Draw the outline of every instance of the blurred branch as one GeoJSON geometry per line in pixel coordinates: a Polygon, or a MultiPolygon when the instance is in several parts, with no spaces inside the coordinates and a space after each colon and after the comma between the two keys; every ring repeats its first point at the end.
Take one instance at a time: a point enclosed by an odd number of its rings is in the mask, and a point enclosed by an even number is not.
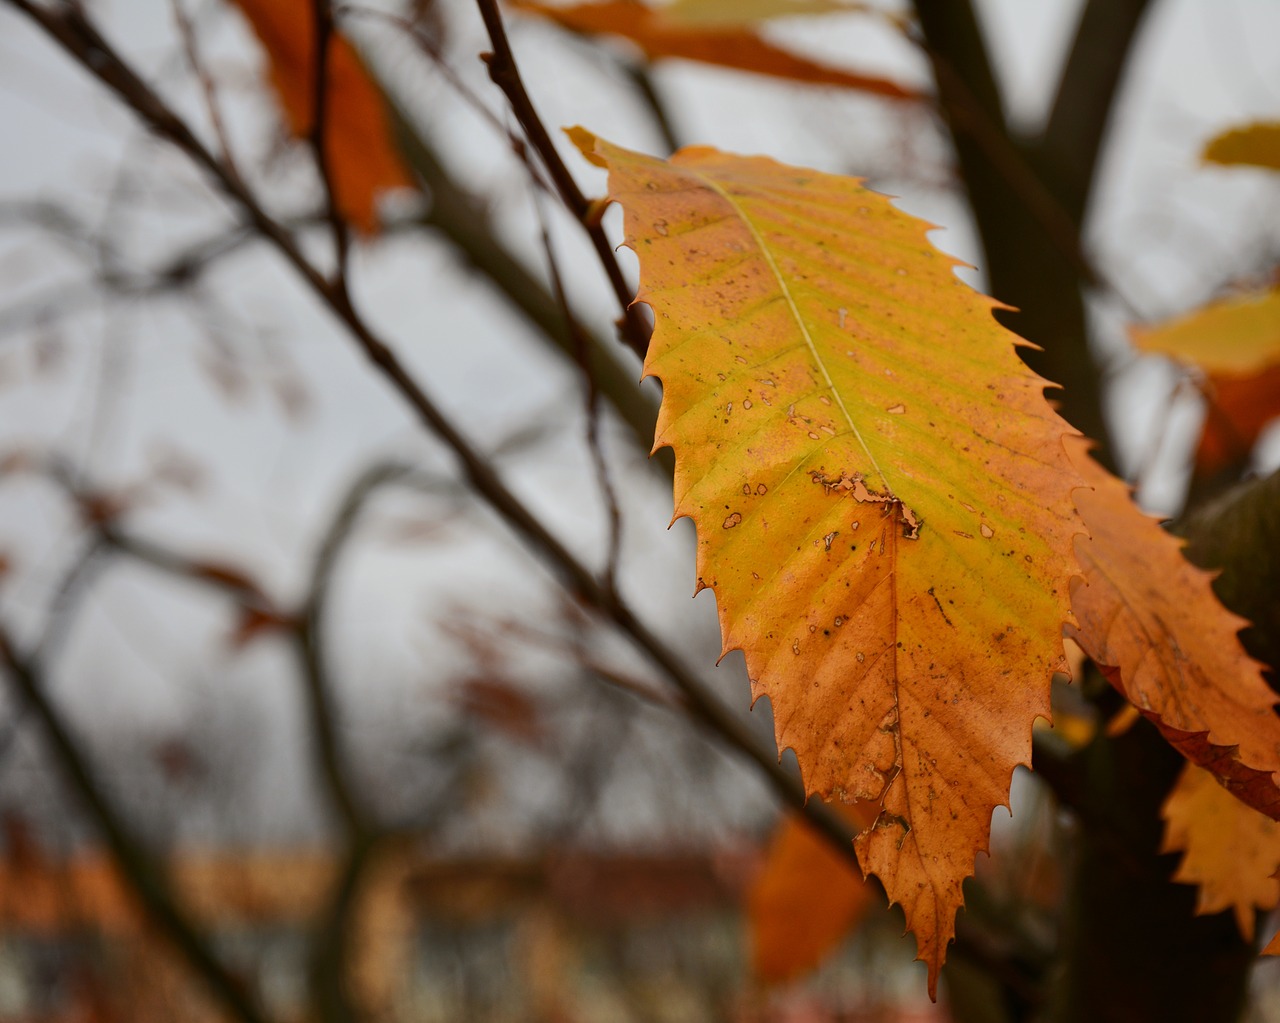
{"type": "Polygon", "coordinates": [[[1064,418],[1096,442],[1095,457],[1110,459],[1108,428],[1103,412],[1101,378],[1090,351],[1081,282],[1099,279],[1080,246],[1080,227],[1028,159],[1028,150],[1013,139],[1007,124],[989,56],[970,0],[916,0],[915,7],[926,50],[934,68],[940,109],[950,130],[961,175],[979,231],[992,295],[1018,310],[997,316],[1042,350],[1022,350],[1023,359],[1034,369],[1063,390],[1053,396],[1064,418]]]}
{"type": "Polygon", "coordinates": [[[321,541],[314,559],[306,597],[296,619],[298,626],[294,633],[303,670],[309,718],[321,769],[331,797],[344,825],[349,843],[353,848],[360,845],[375,828],[354,792],[352,775],[336,731],[332,684],[324,651],[324,616],[333,573],[339,556],[350,537],[362,510],[373,493],[384,485],[404,479],[413,471],[409,466],[391,463],[373,466],[359,475],[346,492],[321,541]]]}
{"type": "MultiPolygon", "coordinates": [[[[283,611],[248,574],[230,566],[193,558],[121,530],[112,519],[83,515],[95,532],[95,540],[62,589],[82,588],[91,559],[98,551],[107,550],[126,556],[166,574],[217,590],[290,631],[299,655],[308,719],[321,777],[342,823],[345,836],[345,859],[330,902],[316,922],[312,940],[310,976],[312,1006],[317,1018],[325,1023],[350,1023],[360,1017],[347,992],[352,918],[365,873],[379,847],[399,833],[374,822],[357,796],[352,775],[338,736],[331,681],[323,653],[324,607],[336,563],[358,520],[361,510],[375,491],[386,484],[417,482],[429,490],[435,481],[398,462],[372,465],[349,486],[317,549],[305,598],[298,612],[283,611]]],[[[100,504],[102,499],[80,488],[67,468],[56,461],[46,464],[47,475],[59,483],[82,509],[100,504]]]]}
{"type": "Polygon", "coordinates": [[[179,33],[188,65],[199,83],[207,115],[220,148],[220,157],[234,175],[238,173],[217,96],[217,90],[215,82],[199,53],[196,29],[187,13],[183,0],[170,0],[170,5],[179,33]]]}
{"type": "MultiPolygon", "coordinates": [[[[462,255],[465,261],[481,273],[535,326],[560,356],[575,360],[575,344],[567,332],[559,303],[549,290],[498,242],[487,226],[488,217],[481,201],[456,182],[449,174],[424,135],[417,131],[404,113],[392,104],[391,111],[404,155],[429,190],[432,201],[424,223],[440,232],[462,255]]],[[[612,346],[591,331],[586,333],[590,369],[597,387],[628,426],[643,452],[652,446],[657,412],[656,402],[637,385],[638,369],[624,364],[612,346]]],[[[669,459],[661,452],[654,459],[670,473],[669,459]]]]}
{"type": "Polygon", "coordinates": [[[329,65],[333,27],[333,18],[330,0],[312,0],[315,66],[312,87],[312,121],[309,140],[322,185],[327,219],[329,223],[333,240],[335,264],[331,286],[344,303],[349,304],[348,271],[350,241],[348,228],[339,209],[327,146],[329,83],[329,65]]]}
{"type": "Polygon", "coordinates": [[[37,664],[19,654],[5,628],[0,625],[0,660],[17,704],[33,712],[40,721],[60,767],[100,831],[120,869],[148,913],[195,972],[204,980],[212,995],[227,1012],[244,1023],[266,1023],[243,987],[215,956],[210,943],[183,909],[160,862],[156,861],[126,825],[124,816],[98,781],[96,774],[83,755],[81,745],[74,737],[47,694],[47,682],[37,664]]]}
{"type": "Polygon", "coordinates": [[[1140,24],[1152,4],[1152,0],[1088,0],[1079,22],[1046,127],[1035,145],[1040,169],[1052,182],[1054,195],[1077,228],[1082,225],[1095,176],[1095,170],[1110,121],[1116,95],[1122,81],[1140,24]]]}
{"type": "Polygon", "coordinates": [[[640,95],[649,111],[669,154],[674,152],[680,148],[679,138],[673,123],[668,105],[664,102],[657,89],[650,66],[646,63],[626,64],[626,73],[640,95]]]}
{"type": "Polygon", "coordinates": [[[605,505],[608,528],[608,537],[604,567],[601,578],[604,586],[610,592],[616,591],[616,578],[621,554],[622,532],[622,517],[604,449],[600,428],[599,392],[590,361],[590,342],[587,332],[573,312],[569,304],[549,230],[536,196],[535,201],[541,227],[541,237],[553,289],[565,327],[573,342],[574,354],[582,372],[585,385],[586,437],[600,494],[605,505]]]}

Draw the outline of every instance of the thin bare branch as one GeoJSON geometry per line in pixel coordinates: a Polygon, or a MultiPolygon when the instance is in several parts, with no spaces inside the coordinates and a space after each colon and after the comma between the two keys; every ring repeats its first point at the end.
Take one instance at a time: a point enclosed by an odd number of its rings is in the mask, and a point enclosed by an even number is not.
{"type": "Polygon", "coordinates": [[[492,80],[506,96],[524,132],[546,167],[564,204],[585,229],[605,270],[623,313],[619,326],[624,340],[642,359],[647,351],[651,328],[633,298],[611,244],[600,225],[597,205],[586,198],[561,158],[523,84],[496,0],[476,0],[494,49],[492,53],[483,55],[492,80]]]}
{"type": "Polygon", "coordinates": [[[219,146],[219,156],[232,174],[239,175],[217,96],[216,83],[200,55],[195,29],[182,0],[169,0],[179,32],[186,60],[200,87],[205,108],[219,146]]]}
{"type": "Polygon", "coordinates": [[[332,44],[334,40],[333,19],[330,0],[313,0],[313,39],[315,63],[312,87],[312,118],[309,140],[323,189],[327,217],[332,233],[335,257],[335,268],[330,286],[349,304],[348,271],[350,240],[348,227],[339,208],[328,147],[329,96],[330,92],[329,72],[332,44]]]}
{"type": "Polygon", "coordinates": [[[100,831],[115,860],[147,912],[203,981],[225,1011],[245,1023],[265,1023],[265,1017],[240,983],[214,954],[210,940],[200,931],[178,899],[161,862],[155,860],[126,824],[126,817],[98,781],[96,773],[81,753],[82,744],[73,736],[65,720],[47,694],[47,682],[38,664],[19,653],[5,628],[0,625],[0,664],[17,703],[32,712],[40,721],[59,766],[100,831]]]}

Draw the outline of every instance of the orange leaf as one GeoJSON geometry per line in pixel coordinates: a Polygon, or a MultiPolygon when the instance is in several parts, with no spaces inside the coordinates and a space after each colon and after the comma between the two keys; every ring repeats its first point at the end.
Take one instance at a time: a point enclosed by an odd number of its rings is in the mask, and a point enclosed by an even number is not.
{"type": "MultiPolygon", "coordinates": [[[[350,42],[335,31],[331,36],[327,65],[325,153],[339,213],[367,236],[378,232],[376,198],[382,190],[416,186],[397,153],[381,92],[368,75],[350,42]]],[[[300,139],[309,136],[314,120],[315,33],[311,0],[233,0],[248,20],[268,55],[270,80],[285,113],[290,132],[300,139]]]]}
{"type": "Polygon", "coordinates": [[[1068,428],[1050,409],[1037,378],[1015,352],[1016,338],[993,321],[994,302],[967,288],[926,238],[927,227],[857,181],[700,147],[682,150],[667,162],[628,152],[576,128],[570,133],[588,158],[609,168],[610,197],[623,205],[628,243],[639,255],[643,283],[637,300],[653,307],[656,323],[645,372],[662,379],[664,395],[655,445],[676,449],[675,515],[693,517],[698,529],[698,586],[716,590],[725,650],[743,649],[755,696],[771,696],[778,745],[795,749],[809,793],[878,803],[878,821],[857,838],[859,860],[901,905],[929,969],[932,994],[976,852],[988,845],[992,809],[1006,802],[1013,767],[1029,761],[1032,722],[1049,713],[1049,679],[1064,660],[1061,639],[1077,522],[1069,494],[1079,483],[1060,441],[1068,428]]]}
{"type": "MultiPolygon", "coordinates": [[[[846,936],[878,895],[848,858],[842,857],[796,813],[783,816],[770,844],[765,864],[748,892],[747,920],[751,941],[753,974],[765,983],[782,983],[813,970],[846,936]]],[[[861,804],[862,814],[850,807],[849,819],[861,828],[873,824],[876,811],[866,812],[867,804],[861,804]]]]}
{"type": "Polygon", "coordinates": [[[1203,156],[1206,161],[1226,165],[1249,165],[1280,170],[1280,122],[1258,122],[1221,133],[1206,145],[1203,156]]]}
{"type": "Polygon", "coordinates": [[[840,14],[854,14],[874,17],[900,30],[905,29],[906,17],[857,0],[672,0],[662,6],[661,13],[669,21],[689,26],[738,26],[772,19],[840,14]]]}
{"type": "Polygon", "coordinates": [[[1280,363],[1250,377],[1210,377],[1206,386],[1207,412],[1194,458],[1195,472],[1205,478],[1232,466],[1238,466],[1248,458],[1263,430],[1280,415],[1280,363]]]}
{"type": "Polygon", "coordinates": [[[1106,673],[1113,685],[1148,718],[1186,758],[1215,774],[1236,797],[1273,818],[1280,817],[1280,790],[1273,775],[1280,770],[1280,721],[1272,710],[1277,699],[1263,678],[1259,665],[1241,648],[1237,633],[1248,622],[1223,607],[1211,589],[1212,574],[1193,566],[1180,552],[1183,544],[1135,506],[1124,483],[1107,473],[1087,453],[1087,442],[1076,438],[1068,446],[1076,465],[1093,489],[1076,492],[1076,503],[1090,533],[1075,540],[1082,576],[1072,581],[1072,608],[1080,624],[1070,634],[1106,673]]]}
{"type": "Polygon", "coordinates": [[[1136,328],[1131,332],[1135,346],[1145,352],[1162,354],[1203,372],[1207,381],[1205,391],[1209,404],[1195,460],[1196,472],[1204,477],[1246,460],[1265,425],[1280,414],[1280,287],[1264,292],[1233,296],[1210,303],[1194,311],[1153,326],[1136,328]]]}
{"type": "Polygon", "coordinates": [[[649,60],[679,58],[801,82],[850,88],[897,100],[922,100],[923,94],[885,79],[853,73],[813,62],[770,44],[749,27],[692,25],[668,19],[663,12],[632,0],[609,0],[561,8],[533,0],[513,0],[513,9],[545,17],[578,34],[623,36],[639,47],[649,60]]]}
{"type": "Polygon", "coordinates": [[[1161,814],[1167,825],[1161,852],[1185,852],[1172,880],[1199,886],[1196,913],[1204,915],[1232,909],[1245,941],[1253,941],[1255,910],[1272,910],[1280,901],[1280,883],[1274,876],[1280,868],[1280,824],[1234,798],[1211,774],[1188,763],[1167,800],[1161,814]]]}

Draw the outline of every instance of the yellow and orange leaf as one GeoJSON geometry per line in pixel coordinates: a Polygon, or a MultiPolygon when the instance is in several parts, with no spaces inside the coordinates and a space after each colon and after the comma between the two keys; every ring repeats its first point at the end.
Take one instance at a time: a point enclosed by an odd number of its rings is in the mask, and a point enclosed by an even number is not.
{"type": "MultiPolygon", "coordinates": [[[[796,813],[784,815],[772,839],[763,868],[748,891],[747,914],[753,976],[766,983],[784,983],[815,969],[840,943],[879,896],[849,859],[842,857],[796,813]]],[[[876,811],[863,804],[849,808],[845,816],[859,828],[872,825],[876,811]]]]}
{"type": "Polygon", "coordinates": [[[1134,345],[1144,352],[1162,354],[1202,371],[1206,379],[1207,413],[1195,458],[1196,472],[1207,476],[1247,458],[1263,429],[1280,414],[1280,286],[1264,292],[1236,296],[1216,301],[1185,315],[1154,326],[1132,330],[1134,345]]]}
{"type": "Polygon", "coordinates": [[[1069,495],[1079,483],[1061,442],[1068,428],[1043,398],[1044,382],[1025,367],[1014,349],[1019,340],[994,322],[993,301],[970,290],[926,238],[928,227],[853,180],[704,148],[684,149],[667,162],[633,153],[574,128],[570,133],[588,158],[609,169],[609,197],[623,205],[628,245],[640,256],[642,301],[653,307],[656,323],[645,372],[661,379],[664,393],[655,445],[676,450],[675,515],[693,517],[698,531],[698,587],[716,591],[725,650],[743,649],[755,697],[771,696],[778,747],[795,749],[809,793],[879,804],[879,818],[857,838],[859,860],[903,907],[933,989],[977,850],[987,848],[993,807],[1006,803],[1013,766],[1029,761],[1033,720],[1049,713],[1049,679],[1064,662],[1061,639],[1078,522],[1069,495]]]}
{"type": "MultiPolygon", "coordinates": [[[[378,232],[376,201],[382,191],[416,185],[397,152],[382,95],[349,42],[336,32],[331,36],[327,64],[325,155],[339,213],[367,236],[378,232]]],[[[232,0],[248,20],[268,55],[270,80],[284,112],[290,132],[301,139],[309,136],[314,120],[315,36],[313,5],[309,0],[232,0]]]]}
{"type": "Polygon", "coordinates": [[[1277,698],[1264,681],[1259,665],[1245,653],[1236,634],[1247,622],[1222,606],[1211,589],[1212,574],[1195,567],[1180,553],[1183,543],[1133,505],[1127,486],[1101,468],[1087,453],[1087,442],[1074,437],[1068,445],[1077,467],[1092,488],[1077,492],[1076,502],[1089,534],[1076,540],[1081,576],[1071,581],[1072,607],[1079,624],[1068,631],[1122,693],[1188,759],[1211,772],[1237,797],[1272,818],[1280,818],[1280,792],[1275,775],[1280,769],[1280,721],[1272,711],[1277,698]]]}
{"type": "Polygon", "coordinates": [[[1225,165],[1248,165],[1280,170],[1280,122],[1257,122],[1242,127],[1229,130],[1218,135],[1206,145],[1203,155],[1205,161],[1225,165]]]}
{"type": "Polygon", "coordinates": [[[850,88],[897,100],[922,100],[920,92],[880,77],[863,75],[813,62],[770,43],[748,27],[691,25],[670,19],[662,11],[631,0],[615,0],[564,7],[542,3],[537,0],[516,0],[510,5],[517,11],[539,15],[579,34],[620,36],[630,40],[651,60],[678,58],[807,83],[850,88]]]}
{"type": "Polygon", "coordinates": [[[1280,363],[1280,286],[1265,291],[1233,296],[1212,302],[1189,313],[1152,326],[1134,328],[1131,333],[1135,346],[1145,352],[1162,354],[1201,369],[1209,376],[1246,377],[1280,363]]]}
{"type": "Polygon", "coordinates": [[[1188,763],[1161,810],[1167,826],[1161,852],[1183,852],[1183,858],[1173,877],[1174,881],[1198,886],[1196,913],[1211,914],[1231,909],[1245,941],[1253,940],[1256,910],[1273,910],[1280,901],[1280,882],[1274,876],[1280,868],[1280,824],[1236,799],[1208,772],[1188,763]]]}
{"type": "Polygon", "coordinates": [[[743,25],[778,18],[840,14],[854,14],[867,15],[890,22],[897,27],[902,28],[902,18],[882,8],[852,0],[674,0],[662,6],[662,15],[672,23],[701,27],[743,25]]]}

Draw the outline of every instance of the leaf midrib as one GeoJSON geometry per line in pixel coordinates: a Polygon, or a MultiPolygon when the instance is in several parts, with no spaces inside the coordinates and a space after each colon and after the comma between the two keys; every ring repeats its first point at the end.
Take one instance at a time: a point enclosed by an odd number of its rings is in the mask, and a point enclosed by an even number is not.
{"type": "Polygon", "coordinates": [[[885,493],[895,494],[888,479],[854,421],[821,356],[787,282],[780,270],[767,243],[742,206],[715,180],[689,167],[691,172],[730,206],[751,235],[759,251],[765,260],[785,300],[813,361],[817,366],[827,387],[830,391],[840,412],[865,453],[882,484],[885,493]]]}

